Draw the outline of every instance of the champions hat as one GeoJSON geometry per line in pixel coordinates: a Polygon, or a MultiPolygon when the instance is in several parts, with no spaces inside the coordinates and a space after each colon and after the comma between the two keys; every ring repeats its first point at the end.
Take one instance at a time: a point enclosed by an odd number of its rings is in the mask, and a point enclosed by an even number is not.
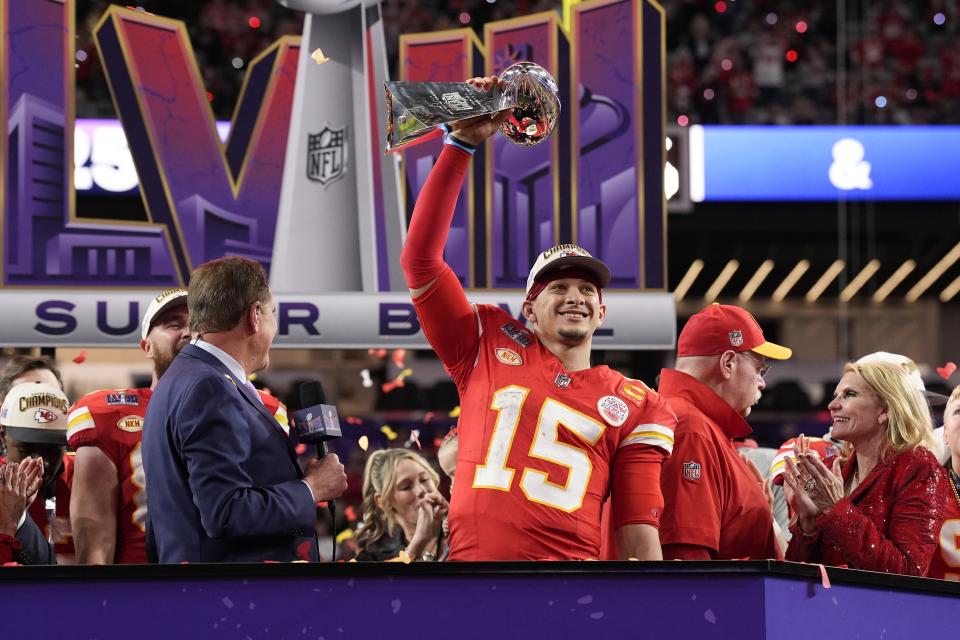
{"type": "Polygon", "coordinates": [[[596,284],[602,289],[609,284],[611,277],[609,269],[604,263],[579,246],[572,244],[560,244],[540,253],[529,273],[526,288],[527,298],[537,282],[542,282],[549,277],[563,277],[562,272],[566,270],[585,272],[596,279],[596,284]]]}
{"type": "Polygon", "coordinates": [[[921,392],[932,406],[941,406],[947,404],[948,396],[927,390],[923,381],[919,368],[913,360],[903,355],[883,351],[879,351],[864,356],[857,360],[854,364],[884,363],[898,365],[907,371],[910,382],[915,389],[921,392]]]}
{"type": "Polygon", "coordinates": [[[0,410],[0,425],[4,426],[9,436],[23,443],[66,445],[69,403],[63,392],[57,387],[37,382],[27,382],[13,387],[7,394],[0,410]]]}
{"type": "Polygon", "coordinates": [[[690,318],[681,332],[678,342],[677,356],[686,356],[718,355],[728,350],[738,352],[750,351],[774,360],[785,360],[791,357],[792,349],[766,341],[759,325],[750,313],[744,309],[733,305],[723,305],[714,303],[690,318]]]}
{"type": "Polygon", "coordinates": [[[144,340],[149,333],[155,319],[163,312],[172,307],[180,305],[186,305],[188,293],[185,289],[176,288],[166,290],[161,293],[152,300],[148,306],[146,312],[143,317],[141,329],[141,336],[144,340]]]}

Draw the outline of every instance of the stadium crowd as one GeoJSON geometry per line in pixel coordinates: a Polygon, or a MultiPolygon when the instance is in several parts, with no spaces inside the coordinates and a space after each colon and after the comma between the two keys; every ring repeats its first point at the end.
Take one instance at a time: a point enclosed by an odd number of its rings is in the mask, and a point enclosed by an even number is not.
{"type": "MultiPolygon", "coordinates": [[[[753,0],[664,0],[667,32],[668,121],[690,124],[949,124],[960,120],[960,50],[956,36],[960,14],[956,0],[848,2],[843,16],[833,3],[753,0]]],[[[214,0],[202,3],[146,0],[135,6],[184,20],[217,118],[230,118],[246,71],[246,64],[279,36],[301,34],[304,15],[270,0],[214,0]]],[[[485,23],[547,10],[562,11],[562,2],[547,0],[455,0],[443,3],[426,3],[413,0],[383,0],[381,7],[392,76],[397,77],[399,35],[466,27],[481,33],[485,23]]],[[[109,2],[98,0],[77,7],[77,117],[107,118],[116,117],[91,34],[109,2]]]]}

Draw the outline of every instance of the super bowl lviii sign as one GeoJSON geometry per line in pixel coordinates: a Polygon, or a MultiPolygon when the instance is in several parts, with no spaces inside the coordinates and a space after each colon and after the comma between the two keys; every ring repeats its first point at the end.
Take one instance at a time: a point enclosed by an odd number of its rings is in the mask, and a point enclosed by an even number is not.
{"type": "MultiPolygon", "coordinates": [[[[226,140],[221,139],[184,23],[114,5],[99,19],[94,34],[100,59],[136,170],[146,216],[133,222],[76,215],[74,187],[74,0],[0,0],[0,119],[7,127],[0,146],[2,238],[2,299],[6,312],[0,345],[131,345],[145,304],[162,288],[185,285],[197,264],[228,254],[255,258],[269,270],[279,309],[279,347],[426,346],[400,274],[399,255],[413,202],[440,150],[440,142],[427,142],[397,154],[384,154],[386,116],[382,88],[388,78],[384,31],[377,3],[283,0],[285,6],[306,12],[303,38],[281,37],[250,62],[226,140]],[[320,63],[309,55],[322,49],[320,63]]],[[[597,347],[670,348],[674,339],[674,308],[666,287],[666,207],[663,195],[664,139],[664,14],[653,0],[597,1],[565,4],[565,19],[552,11],[486,25],[482,41],[469,29],[401,36],[400,80],[451,81],[498,73],[517,61],[533,61],[558,80],[563,108],[554,135],[535,148],[519,148],[496,136],[477,153],[460,199],[445,256],[475,301],[498,303],[518,315],[523,284],[538,252],[561,242],[577,242],[608,263],[615,277],[605,300],[610,310],[597,347]]]]}

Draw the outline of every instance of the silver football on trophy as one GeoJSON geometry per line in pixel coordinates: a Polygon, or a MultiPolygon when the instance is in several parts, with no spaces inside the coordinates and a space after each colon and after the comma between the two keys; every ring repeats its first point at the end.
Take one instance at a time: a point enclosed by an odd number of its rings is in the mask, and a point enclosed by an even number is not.
{"type": "Polygon", "coordinates": [[[555,79],[543,68],[531,62],[519,62],[507,68],[499,77],[503,86],[500,109],[513,108],[511,115],[500,126],[501,133],[514,144],[525,147],[536,145],[548,137],[553,130],[559,118],[561,105],[558,95],[559,89],[555,79]]]}

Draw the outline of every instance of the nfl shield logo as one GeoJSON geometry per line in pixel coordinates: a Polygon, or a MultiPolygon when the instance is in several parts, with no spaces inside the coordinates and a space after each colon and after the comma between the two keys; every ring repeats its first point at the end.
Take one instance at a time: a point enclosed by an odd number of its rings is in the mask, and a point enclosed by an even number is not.
{"type": "Polygon", "coordinates": [[[696,462],[683,462],[683,474],[685,479],[693,481],[699,480],[701,476],[701,465],[696,462]]]}
{"type": "Polygon", "coordinates": [[[346,170],[347,154],[346,144],[347,136],[347,126],[337,129],[326,126],[317,134],[308,134],[307,178],[318,182],[325,186],[343,176],[346,170]]]}
{"type": "Polygon", "coordinates": [[[741,330],[735,330],[729,333],[729,337],[731,345],[737,347],[742,346],[743,342],[743,336],[741,330]]]}

